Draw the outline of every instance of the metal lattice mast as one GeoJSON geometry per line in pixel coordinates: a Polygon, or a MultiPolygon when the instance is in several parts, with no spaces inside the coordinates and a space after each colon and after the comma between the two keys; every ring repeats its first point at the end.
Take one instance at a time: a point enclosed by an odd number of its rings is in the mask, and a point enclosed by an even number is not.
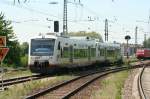
{"type": "Polygon", "coordinates": [[[146,32],[144,35],[145,47],[147,47],[147,41],[146,43],[147,37],[146,32]]]}
{"type": "Polygon", "coordinates": [[[135,44],[136,46],[138,42],[137,41],[137,31],[138,27],[136,25],[135,32],[135,44]]]}
{"type": "Polygon", "coordinates": [[[136,52],[137,48],[137,43],[138,45],[137,39],[137,35],[138,27],[136,25],[135,30],[135,43],[134,48],[134,52],[136,52]]]}
{"type": "Polygon", "coordinates": [[[105,23],[105,41],[108,41],[108,20],[106,18],[105,23]]]}
{"type": "Polygon", "coordinates": [[[68,35],[68,31],[67,20],[67,0],[64,0],[64,6],[63,19],[63,34],[64,36],[68,35]]]}

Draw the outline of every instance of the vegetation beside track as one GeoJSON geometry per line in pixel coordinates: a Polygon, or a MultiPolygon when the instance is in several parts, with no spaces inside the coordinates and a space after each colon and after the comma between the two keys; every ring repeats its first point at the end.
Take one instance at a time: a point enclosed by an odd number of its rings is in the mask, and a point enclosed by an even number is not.
{"type": "Polygon", "coordinates": [[[68,80],[73,78],[75,76],[58,76],[54,77],[46,78],[42,80],[30,81],[26,83],[16,85],[10,86],[12,87],[8,88],[9,89],[3,92],[0,92],[0,99],[11,99],[9,98],[14,99],[22,99],[28,94],[33,92],[33,90],[36,91],[42,90],[41,89],[46,87],[49,86],[56,84],[65,80],[68,80]]]}
{"type": "MultiPolygon", "coordinates": [[[[9,79],[17,77],[28,76],[32,75],[31,71],[29,70],[19,70],[17,71],[9,71],[3,74],[3,78],[5,79],[9,79]]],[[[0,77],[0,79],[1,79],[1,78],[0,77]]]]}
{"type": "Polygon", "coordinates": [[[123,72],[114,73],[116,74],[111,74],[109,75],[100,82],[100,90],[97,91],[93,93],[93,96],[92,94],[91,99],[121,99],[122,89],[124,85],[124,83],[127,78],[129,74],[129,72],[127,71],[121,71],[123,72]]]}

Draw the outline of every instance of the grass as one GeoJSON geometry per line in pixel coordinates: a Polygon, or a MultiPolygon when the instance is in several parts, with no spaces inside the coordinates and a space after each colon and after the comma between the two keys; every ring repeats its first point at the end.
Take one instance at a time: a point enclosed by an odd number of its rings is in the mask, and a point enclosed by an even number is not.
{"type": "MultiPolygon", "coordinates": [[[[23,70],[25,71],[20,70],[18,71],[9,71],[3,74],[3,78],[6,79],[8,79],[16,77],[27,76],[32,75],[31,71],[29,70],[23,70]]],[[[1,75],[1,74],[0,73],[0,75],[1,75]]],[[[0,77],[0,79],[1,79],[1,78],[0,77]]]]}
{"type": "Polygon", "coordinates": [[[39,90],[39,89],[44,88],[51,85],[55,84],[59,82],[73,78],[75,76],[56,76],[58,77],[53,77],[50,79],[47,78],[42,80],[31,81],[26,83],[15,85],[10,87],[7,91],[1,92],[0,93],[0,99],[21,99],[25,98],[26,95],[30,93],[34,90],[40,91],[39,90]]]}
{"type": "Polygon", "coordinates": [[[124,85],[124,83],[129,74],[129,73],[128,71],[125,71],[117,73],[109,75],[107,75],[109,76],[105,78],[101,81],[100,86],[103,86],[99,88],[101,89],[97,91],[92,94],[91,99],[121,99],[122,89],[124,85]]]}
{"type": "Polygon", "coordinates": [[[126,63],[129,59],[131,61],[129,62],[137,62],[139,60],[135,57],[129,57],[129,58],[128,60],[127,57],[124,57],[123,61],[126,63]]]}

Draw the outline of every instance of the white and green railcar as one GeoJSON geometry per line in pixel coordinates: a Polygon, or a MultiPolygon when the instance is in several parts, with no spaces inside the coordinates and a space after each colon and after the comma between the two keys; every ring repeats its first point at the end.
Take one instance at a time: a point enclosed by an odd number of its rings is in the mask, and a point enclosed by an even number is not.
{"type": "Polygon", "coordinates": [[[32,72],[43,73],[47,73],[57,70],[55,69],[67,68],[82,67],[89,66],[98,62],[99,63],[105,62],[106,60],[110,62],[115,62],[121,59],[120,46],[120,44],[102,43],[92,39],[89,39],[85,37],[64,37],[53,35],[47,35],[43,36],[39,36],[31,39],[29,45],[29,65],[32,72]]]}

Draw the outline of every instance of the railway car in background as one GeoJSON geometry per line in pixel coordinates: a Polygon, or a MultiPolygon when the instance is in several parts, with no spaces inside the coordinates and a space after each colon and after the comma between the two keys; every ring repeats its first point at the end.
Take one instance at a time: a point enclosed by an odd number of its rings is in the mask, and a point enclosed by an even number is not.
{"type": "Polygon", "coordinates": [[[87,66],[91,66],[93,64],[98,63],[102,63],[106,61],[106,60],[113,63],[120,61],[122,58],[120,48],[120,44],[108,43],[103,43],[99,42],[96,40],[85,37],[65,37],[49,34],[51,35],[39,36],[31,39],[29,45],[29,65],[32,72],[39,73],[50,73],[59,69],[60,70],[66,68],[75,68],[87,66]]]}
{"type": "Polygon", "coordinates": [[[150,49],[137,49],[136,53],[136,57],[139,59],[150,59],[150,49]]]}

